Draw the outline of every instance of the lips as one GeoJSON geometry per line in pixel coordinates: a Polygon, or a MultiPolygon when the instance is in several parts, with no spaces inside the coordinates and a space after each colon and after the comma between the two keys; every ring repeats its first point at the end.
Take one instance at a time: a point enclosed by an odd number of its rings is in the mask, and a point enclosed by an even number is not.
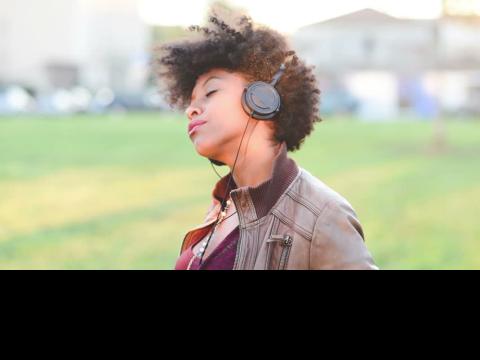
{"type": "Polygon", "coordinates": [[[192,130],[206,123],[206,121],[205,121],[195,120],[197,121],[192,121],[188,126],[188,132],[189,134],[193,131],[192,130]]]}

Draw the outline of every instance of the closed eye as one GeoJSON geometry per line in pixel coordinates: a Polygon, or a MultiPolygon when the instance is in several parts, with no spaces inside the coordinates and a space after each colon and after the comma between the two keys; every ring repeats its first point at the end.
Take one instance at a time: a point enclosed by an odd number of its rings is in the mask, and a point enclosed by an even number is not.
{"type": "Polygon", "coordinates": [[[206,93],[206,97],[210,97],[213,93],[217,92],[219,90],[214,90],[212,91],[207,94],[206,93]]]}

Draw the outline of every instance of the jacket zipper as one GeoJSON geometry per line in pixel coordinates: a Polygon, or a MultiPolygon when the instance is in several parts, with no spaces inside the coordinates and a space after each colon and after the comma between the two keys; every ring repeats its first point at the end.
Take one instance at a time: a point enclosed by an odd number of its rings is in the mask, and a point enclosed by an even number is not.
{"type": "Polygon", "coordinates": [[[239,264],[238,264],[240,257],[240,252],[241,246],[240,246],[242,239],[242,230],[239,226],[239,237],[238,241],[236,254],[234,262],[234,265],[232,270],[238,270],[238,268],[239,264]]]}
{"type": "Polygon", "coordinates": [[[282,247],[283,247],[280,258],[278,270],[284,270],[286,267],[293,241],[293,239],[290,235],[286,234],[284,235],[271,235],[267,242],[268,243],[270,244],[275,242],[279,242],[282,247]]]}

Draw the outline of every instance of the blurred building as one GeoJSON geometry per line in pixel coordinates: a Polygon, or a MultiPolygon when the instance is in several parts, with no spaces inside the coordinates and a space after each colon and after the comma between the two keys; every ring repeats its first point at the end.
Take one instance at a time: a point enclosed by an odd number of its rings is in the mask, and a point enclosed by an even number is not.
{"type": "Polygon", "coordinates": [[[407,114],[426,117],[436,116],[439,111],[455,114],[463,114],[480,113],[480,42],[478,38],[480,27],[478,21],[469,21],[453,16],[432,20],[399,19],[371,9],[365,9],[357,12],[302,28],[292,36],[292,42],[300,54],[311,64],[315,65],[323,93],[322,103],[326,111],[353,110],[359,117],[385,119],[407,114]]]}
{"type": "MultiPolygon", "coordinates": [[[[304,27],[292,35],[292,44],[309,64],[315,65],[322,92],[322,112],[355,113],[358,117],[368,119],[385,119],[403,115],[434,117],[440,112],[451,114],[480,114],[480,34],[479,16],[474,14],[480,0],[463,0],[461,4],[455,0],[444,0],[445,17],[434,20],[399,19],[371,9],[366,9],[333,19],[304,27]]],[[[166,108],[153,84],[150,62],[152,46],[169,39],[182,36],[185,30],[180,27],[151,27],[143,22],[139,15],[138,0],[0,0],[0,113],[25,109],[45,109],[49,111],[88,111],[113,106],[132,108],[145,105],[166,108]],[[34,107],[29,93],[49,93],[44,99],[37,97],[34,107]],[[5,92],[4,87],[19,84],[23,89],[17,86],[5,92]]]]}
{"type": "Polygon", "coordinates": [[[134,92],[144,88],[147,74],[150,41],[149,36],[149,29],[138,16],[137,7],[137,0],[48,0],[42,1],[20,0],[12,1],[0,0],[0,84],[18,84],[40,91],[49,91],[60,88],[71,88],[79,85],[93,89],[107,87],[117,92],[134,92]]]}

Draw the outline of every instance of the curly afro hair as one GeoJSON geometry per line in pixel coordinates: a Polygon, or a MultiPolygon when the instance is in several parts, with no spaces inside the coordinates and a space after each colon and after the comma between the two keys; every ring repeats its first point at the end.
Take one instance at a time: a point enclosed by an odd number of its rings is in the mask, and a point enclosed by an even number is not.
{"type": "Polygon", "coordinates": [[[308,135],[313,131],[314,123],[322,121],[319,115],[320,92],[313,70],[315,66],[308,66],[290,49],[284,36],[265,26],[254,26],[250,17],[242,14],[235,14],[233,26],[228,24],[218,14],[214,8],[209,14],[209,23],[205,28],[197,25],[190,26],[188,30],[198,36],[161,45],[157,48],[158,54],[156,62],[159,85],[163,87],[166,100],[170,107],[185,110],[190,104],[192,91],[199,76],[213,69],[221,69],[231,72],[241,73],[249,81],[261,81],[270,82],[282,63],[288,58],[287,69],[276,87],[282,99],[281,109],[274,119],[274,137],[277,142],[286,142],[288,151],[298,150],[308,135]]]}

